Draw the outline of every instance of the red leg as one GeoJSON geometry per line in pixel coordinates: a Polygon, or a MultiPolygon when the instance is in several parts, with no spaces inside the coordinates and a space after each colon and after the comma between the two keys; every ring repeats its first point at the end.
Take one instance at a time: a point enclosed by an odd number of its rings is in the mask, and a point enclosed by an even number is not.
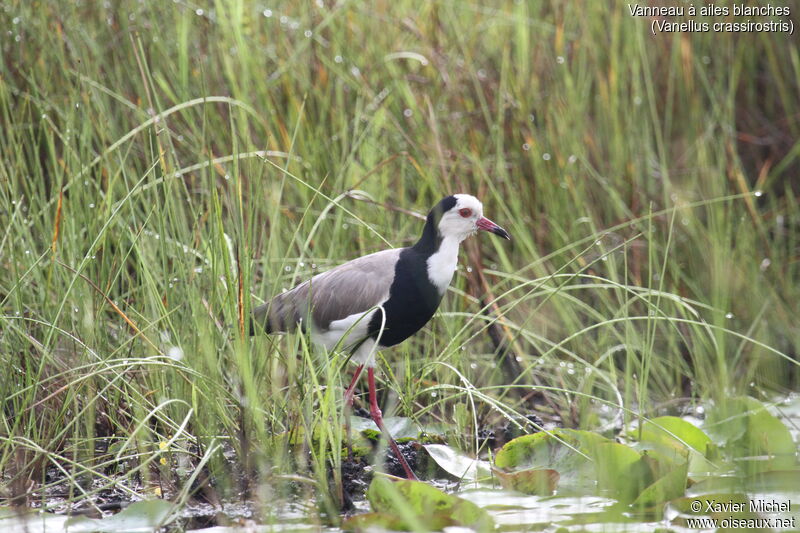
{"type": "Polygon", "coordinates": [[[381,411],[377,404],[376,389],[374,375],[374,368],[368,367],[368,384],[369,390],[370,412],[373,420],[381,431],[386,437],[394,453],[400,462],[405,472],[408,479],[414,480],[418,479],[411,469],[396,443],[384,426],[381,411]]]}

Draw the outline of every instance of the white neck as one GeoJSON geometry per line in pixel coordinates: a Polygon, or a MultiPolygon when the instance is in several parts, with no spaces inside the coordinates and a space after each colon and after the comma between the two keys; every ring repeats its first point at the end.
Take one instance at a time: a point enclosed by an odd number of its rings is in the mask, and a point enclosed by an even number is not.
{"type": "Polygon", "coordinates": [[[440,295],[444,294],[452,279],[456,268],[460,241],[456,236],[448,236],[443,239],[438,250],[427,259],[427,271],[429,279],[439,291],[440,295]]]}

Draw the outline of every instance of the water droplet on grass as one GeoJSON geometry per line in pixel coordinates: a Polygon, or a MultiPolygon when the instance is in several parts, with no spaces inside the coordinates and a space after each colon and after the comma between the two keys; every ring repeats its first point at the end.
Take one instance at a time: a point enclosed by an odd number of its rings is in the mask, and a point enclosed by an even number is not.
{"type": "Polygon", "coordinates": [[[274,12],[270,9],[265,9],[262,11],[262,15],[267,18],[268,18],[272,17],[273,13],[274,12]]]}
{"type": "Polygon", "coordinates": [[[205,15],[204,14],[204,10],[201,8],[199,8],[195,10],[196,15],[201,16],[205,15]]]}
{"type": "Polygon", "coordinates": [[[313,36],[313,32],[310,30],[305,30],[304,32],[304,36],[307,38],[311,38],[313,36]]]}
{"type": "Polygon", "coordinates": [[[543,160],[548,161],[551,159],[551,155],[548,153],[544,153],[542,156],[543,160]]]}
{"type": "Polygon", "coordinates": [[[565,58],[562,56],[557,56],[556,61],[559,64],[564,64],[565,62],[565,58]]]}
{"type": "Polygon", "coordinates": [[[528,143],[524,143],[522,146],[522,149],[525,151],[529,151],[530,149],[530,145],[528,143]]]}
{"type": "Polygon", "coordinates": [[[734,318],[734,314],[730,312],[728,312],[727,314],[726,312],[725,318],[730,319],[734,318]]]}
{"type": "Polygon", "coordinates": [[[766,270],[771,264],[771,260],[768,258],[764,258],[761,262],[759,267],[762,272],[766,270]]]}
{"type": "Polygon", "coordinates": [[[763,191],[759,190],[758,190],[754,192],[754,196],[759,197],[761,197],[763,195],[763,191]]]}
{"type": "Polygon", "coordinates": [[[334,58],[335,63],[342,63],[343,61],[343,59],[341,55],[336,55],[334,58]]]}
{"type": "Polygon", "coordinates": [[[403,115],[407,118],[411,117],[413,115],[413,111],[412,110],[407,108],[403,111],[403,115]]]}

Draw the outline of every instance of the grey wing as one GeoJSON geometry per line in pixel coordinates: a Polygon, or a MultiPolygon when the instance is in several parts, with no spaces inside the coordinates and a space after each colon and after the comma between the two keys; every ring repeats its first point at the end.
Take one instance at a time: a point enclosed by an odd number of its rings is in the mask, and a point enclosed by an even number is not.
{"type": "Polygon", "coordinates": [[[342,319],[354,314],[365,312],[388,299],[396,265],[401,249],[391,249],[361,257],[318,275],[291,290],[276,296],[272,301],[253,310],[254,322],[264,324],[267,332],[290,331],[310,314],[317,329],[327,330],[331,322],[342,319]]]}

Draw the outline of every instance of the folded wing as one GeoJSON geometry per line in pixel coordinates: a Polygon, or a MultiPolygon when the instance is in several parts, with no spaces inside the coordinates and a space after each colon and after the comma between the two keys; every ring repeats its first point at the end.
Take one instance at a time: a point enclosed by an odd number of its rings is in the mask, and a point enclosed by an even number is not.
{"type": "Polygon", "coordinates": [[[310,316],[317,331],[326,331],[332,322],[365,312],[387,300],[401,249],[391,249],[364,256],[322,273],[286,292],[276,296],[270,301],[253,310],[253,319],[256,324],[262,325],[268,333],[293,331],[299,324],[306,322],[310,316]]]}

